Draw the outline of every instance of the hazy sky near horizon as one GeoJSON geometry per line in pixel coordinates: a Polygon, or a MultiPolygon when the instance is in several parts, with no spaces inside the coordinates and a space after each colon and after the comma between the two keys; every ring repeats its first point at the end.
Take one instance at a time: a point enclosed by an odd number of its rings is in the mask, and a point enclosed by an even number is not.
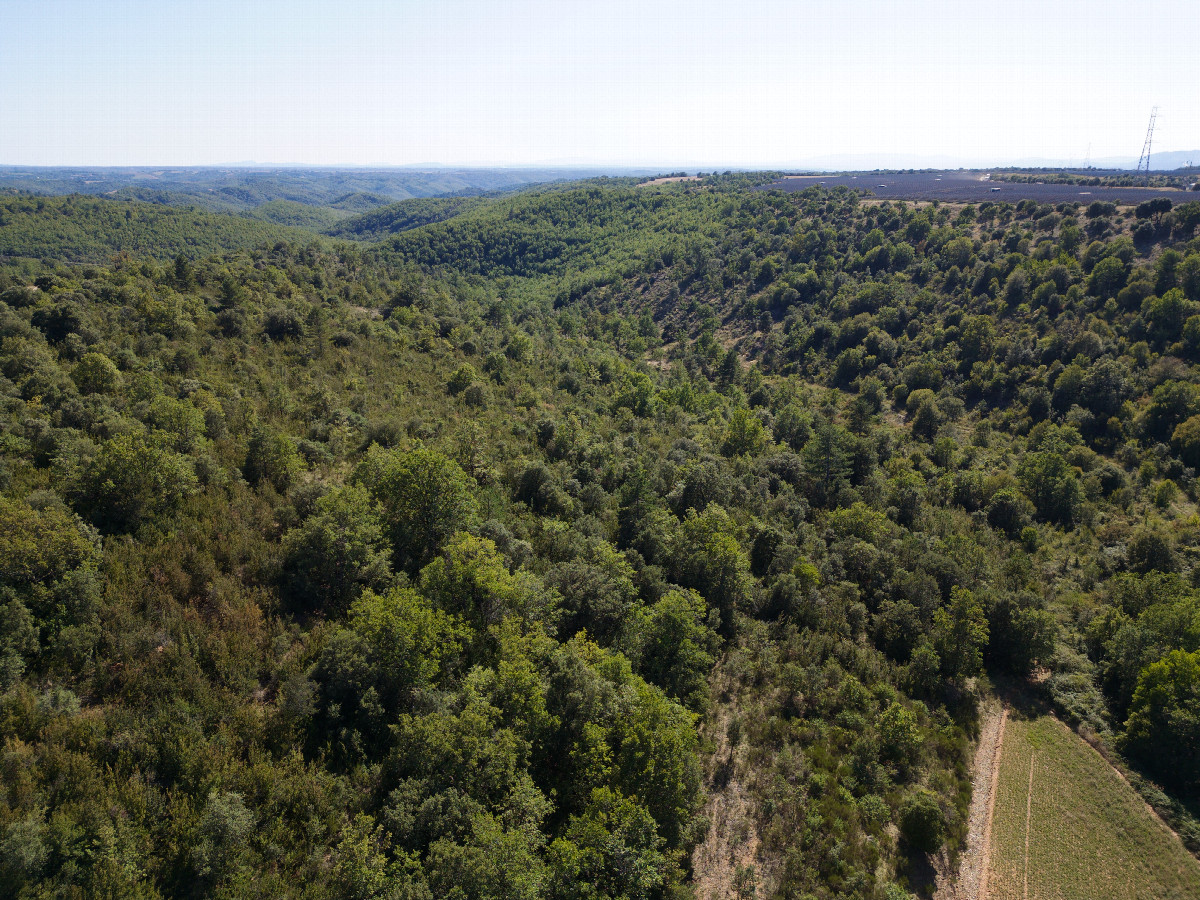
{"type": "Polygon", "coordinates": [[[1021,0],[987,5],[959,0],[806,0],[802,2],[454,0],[239,0],[0,0],[0,165],[190,165],[231,163],[520,165],[527,164],[676,165],[692,167],[783,166],[855,155],[882,165],[892,156],[917,157],[932,164],[993,164],[1035,157],[1070,160],[1139,154],[1152,105],[1160,106],[1154,146],[1165,151],[1200,148],[1200,54],[1194,49],[1195,6],[1183,0],[1068,2],[1064,0],[1021,0]]]}

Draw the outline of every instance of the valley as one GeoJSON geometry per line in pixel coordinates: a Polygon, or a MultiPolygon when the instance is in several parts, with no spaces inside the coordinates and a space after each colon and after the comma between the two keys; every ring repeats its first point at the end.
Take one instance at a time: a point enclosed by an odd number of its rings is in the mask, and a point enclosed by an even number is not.
{"type": "Polygon", "coordinates": [[[378,189],[356,174],[290,173],[296,195],[219,211],[196,202],[17,192],[0,200],[0,885],[6,896],[497,898],[528,900],[1137,896],[1173,900],[1198,890],[1200,523],[1200,204],[1174,194],[1166,206],[1121,191],[1121,204],[1006,181],[1001,195],[890,198],[835,184],[775,187],[779,172],[709,174],[647,184],[643,173],[532,185],[476,184],[477,192],[330,206],[336,191],[378,189]]]}

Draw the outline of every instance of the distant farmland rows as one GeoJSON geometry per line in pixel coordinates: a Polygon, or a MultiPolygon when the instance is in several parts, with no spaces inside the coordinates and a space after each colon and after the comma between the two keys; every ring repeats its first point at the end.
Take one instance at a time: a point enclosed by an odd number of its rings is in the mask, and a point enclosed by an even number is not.
{"type": "Polygon", "coordinates": [[[831,187],[842,186],[870,191],[873,196],[880,199],[924,201],[937,200],[953,202],[1016,202],[1027,199],[1050,203],[1075,202],[1087,204],[1097,200],[1127,205],[1158,197],[1167,197],[1178,203],[1200,200],[1200,193],[1157,188],[1108,187],[1052,184],[1029,184],[983,181],[984,172],[945,171],[928,173],[790,176],[762,186],[763,190],[801,191],[816,186],[831,187]]]}
{"type": "Polygon", "coordinates": [[[1056,719],[1045,717],[1029,720],[1013,714],[1006,724],[992,828],[987,900],[1194,900],[1200,896],[1200,865],[1151,813],[1138,796],[1091,747],[1056,719]]]}

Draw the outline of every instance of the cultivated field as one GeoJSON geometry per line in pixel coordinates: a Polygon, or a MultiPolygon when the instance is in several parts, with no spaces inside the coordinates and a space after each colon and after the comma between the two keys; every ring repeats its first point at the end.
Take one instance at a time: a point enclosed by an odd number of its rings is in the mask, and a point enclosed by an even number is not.
{"type": "Polygon", "coordinates": [[[1050,717],[1025,718],[1014,710],[1009,716],[1004,733],[990,844],[990,861],[985,900],[1192,900],[1200,897],[1200,866],[1102,757],[1058,720],[1050,717]]]}
{"type": "Polygon", "coordinates": [[[885,174],[874,173],[792,176],[761,186],[760,190],[800,191],[817,186],[829,188],[842,186],[870,191],[877,199],[925,201],[974,202],[990,201],[1016,203],[1025,198],[1048,203],[1079,202],[1085,205],[1097,200],[1126,205],[1136,204],[1155,197],[1167,197],[1177,204],[1200,199],[1200,193],[1158,188],[1086,186],[1073,185],[1012,183],[986,180],[984,171],[949,170],[940,172],[885,174]]]}

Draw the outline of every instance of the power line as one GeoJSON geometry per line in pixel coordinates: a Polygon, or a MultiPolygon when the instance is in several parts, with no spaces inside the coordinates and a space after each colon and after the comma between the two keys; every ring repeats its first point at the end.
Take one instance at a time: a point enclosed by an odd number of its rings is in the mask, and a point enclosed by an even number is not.
{"type": "Polygon", "coordinates": [[[1146,181],[1147,185],[1149,184],[1150,162],[1150,157],[1152,144],[1152,140],[1156,119],[1158,107],[1154,106],[1152,111],[1142,153],[1138,163],[1137,174],[1141,174],[1143,169],[1144,163],[1146,181]]]}

